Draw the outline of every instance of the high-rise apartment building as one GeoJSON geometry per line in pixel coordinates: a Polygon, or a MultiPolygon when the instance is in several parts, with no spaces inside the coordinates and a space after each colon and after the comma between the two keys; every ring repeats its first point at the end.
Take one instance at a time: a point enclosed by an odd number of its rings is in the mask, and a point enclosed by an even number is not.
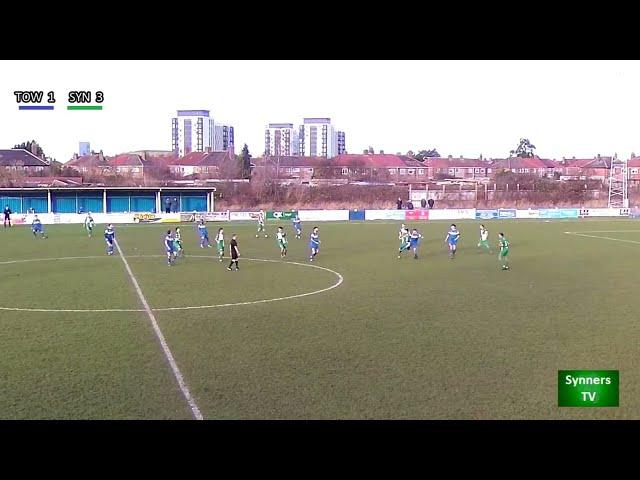
{"type": "Polygon", "coordinates": [[[294,127],[293,123],[270,123],[265,130],[265,155],[276,156],[295,156],[299,155],[299,143],[298,132],[294,127]]]}
{"type": "Polygon", "coordinates": [[[180,157],[192,152],[221,151],[234,150],[234,130],[232,126],[216,124],[211,116],[209,110],[177,110],[177,117],[172,118],[172,151],[180,157]]]}

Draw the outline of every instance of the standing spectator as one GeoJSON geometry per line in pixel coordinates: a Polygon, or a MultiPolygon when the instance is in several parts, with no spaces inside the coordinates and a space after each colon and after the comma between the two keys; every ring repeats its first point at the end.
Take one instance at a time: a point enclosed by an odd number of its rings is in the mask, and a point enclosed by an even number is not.
{"type": "Polygon", "coordinates": [[[9,228],[10,226],[11,228],[11,221],[10,216],[12,213],[11,209],[10,209],[9,205],[6,205],[4,209],[4,227],[6,228],[8,223],[9,228]]]}
{"type": "Polygon", "coordinates": [[[397,201],[397,208],[398,210],[402,210],[403,204],[403,202],[401,198],[399,197],[397,201]]]}
{"type": "Polygon", "coordinates": [[[171,213],[171,200],[168,196],[165,200],[165,213],[171,213]]]}
{"type": "Polygon", "coordinates": [[[428,201],[429,208],[432,209],[433,209],[434,203],[434,201],[431,197],[428,201]]]}
{"type": "Polygon", "coordinates": [[[179,210],[179,205],[177,197],[174,197],[173,202],[173,213],[177,213],[179,210]]]}

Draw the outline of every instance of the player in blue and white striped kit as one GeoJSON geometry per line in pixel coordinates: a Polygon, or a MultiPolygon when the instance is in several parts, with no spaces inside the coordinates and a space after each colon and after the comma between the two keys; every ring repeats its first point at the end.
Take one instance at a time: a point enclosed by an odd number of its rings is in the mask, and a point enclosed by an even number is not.
{"type": "Polygon", "coordinates": [[[413,251],[414,255],[414,259],[418,259],[417,251],[420,239],[424,238],[423,237],[419,232],[418,230],[414,228],[411,233],[409,238],[410,246],[410,247],[413,251]]]}
{"type": "Polygon", "coordinates": [[[171,230],[168,230],[164,239],[164,244],[167,257],[167,266],[171,266],[174,260],[174,239],[172,235],[171,230]]]}
{"type": "Polygon", "coordinates": [[[104,236],[107,246],[107,254],[109,255],[113,255],[114,251],[115,233],[115,231],[112,224],[108,224],[106,230],[105,228],[104,236]]]}
{"type": "Polygon", "coordinates": [[[457,248],[457,244],[461,233],[457,229],[456,225],[452,224],[447,235],[445,239],[449,246],[449,255],[451,259],[454,259],[457,248]]]}
{"type": "Polygon", "coordinates": [[[311,250],[311,252],[310,261],[314,261],[313,260],[319,251],[320,240],[318,231],[318,227],[314,227],[312,232],[310,235],[310,241],[309,246],[311,250]]]}
{"type": "Polygon", "coordinates": [[[47,238],[44,232],[44,228],[40,220],[36,214],[32,222],[32,232],[35,238],[39,233],[41,236],[41,238],[47,238]]]}
{"type": "Polygon", "coordinates": [[[207,245],[210,249],[212,247],[209,239],[207,227],[204,219],[201,219],[197,226],[198,232],[200,239],[200,248],[204,248],[205,242],[205,240],[207,245]]]}
{"type": "Polygon", "coordinates": [[[295,238],[297,239],[301,239],[301,222],[297,214],[296,216],[293,220],[293,225],[295,233],[296,231],[295,238]]]}

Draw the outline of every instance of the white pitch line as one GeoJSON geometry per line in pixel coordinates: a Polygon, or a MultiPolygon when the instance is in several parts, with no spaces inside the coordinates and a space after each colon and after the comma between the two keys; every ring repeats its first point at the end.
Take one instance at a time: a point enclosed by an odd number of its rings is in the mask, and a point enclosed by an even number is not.
{"type": "Polygon", "coordinates": [[[10,264],[31,262],[48,261],[69,260],[86,259],[109,258],[105,256],[83,256],[81,257],[77,256],[75,257],[66,257],[50,258],[28,259],[17,260],[5,261],[0,261],[0,265],[5,265],[10,264]]]}
{"type": "Polygon", "coordinates": [[[196,420],[203,420],[203,416],[194,400],[179,368],[161,330],[153,313],[129,265],[117,240],[114,238],[114,243],[126,268],[128,275],[149,318],[166,357],[183,394],[196,420]]]}
{"type": "MultiPolygon", "coordinates": [[[[244,260],[251,261],[288,264],[314,268],[330,272],[334,274],[338,278],[338,282],[326,288],[310,292],[283,297],[245,302],[197,306],[154,308],[151,311],[172,311],[216,308],[220,307],[239,306],[273,302],[304,297],[321,293],[334,289],[341,285],[344,280],[340,273],[325,267],[311,264],[268,259],[260,259],[243,257],[244,260]]],[[[54,309],[34,308],[4,307],[0,306],[0,311],[18,311],[33,312],[56,313],[94,313],[117,312],[146,312],[146,309],[54,309]]],[[[90,256],[86,257],[67,257],[35,259],[16,260],[8,262],[0,262],[0,265],[10,263],[17,263],[37,261],[81,259],[90,258],[114,258],[106,256],[90,256]]],[[[129,255],[128,258],[150,258],[165,257],[165,255],[159,255],[129,255]]],[[[187,258],[218,258],[211,255],[191,255],[187,258]]]]}
{"type": "Polygon", "coordinates": [[[570,232],[563,232],[566,234],[577,236],[592,238],[600,239],[604,239],[614,241],[636,244],[640,244],[640,241],[629,240],[602,236],[588,235],[580,233],[570,232]]]}
{"type": "Polygon", "coordinates": [[[244,302],[212,305],[178,307],[156,308],[155,311],[191,310],[233,306],[239,306],[273,302],[291,299],[300,298],[325,292],[336,288],[342,284],[344,280],[341,274],[337,272],[327,268],[315,265],[292,262],[259,259],[245,258],[245,260],[290,264],[315,268],[327,271],[334,274],[338,277],[338,281],[332,285],[326,288],[306,293],[277,298],[260,300],[244,302]]]}
{"type": "Polygon", "coordinates": [[[564,232],[564,233],[568,234],[572,234],[593,233],[636,233],[640,232],[640,230],[583,230],[585,231],[573,232],[564,232]]]}
{"type": "Polygon", "coordinates": [[[0,307],[0,310],[7,311],[24,311],[33,312],[56,313],[90,313],[133,312],[146,312],[142,309],[54,309],[32,308],[4,307],[0,307]]]}

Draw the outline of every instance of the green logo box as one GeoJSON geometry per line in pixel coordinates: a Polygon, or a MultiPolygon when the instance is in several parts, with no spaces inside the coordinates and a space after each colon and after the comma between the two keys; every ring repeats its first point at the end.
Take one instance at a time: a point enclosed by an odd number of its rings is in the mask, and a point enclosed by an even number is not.
{"type": "Polygon", "coordinates": [[[266,211],[266,220],[278,220],[291,219],[295,218],[297,214],[297,210],[292,210],[288,211],[266,211]]]}
{"type": "Polygon", "coordinates": [[[619,370],[558,370],[558,407],[619,407],[619,370]]]}

